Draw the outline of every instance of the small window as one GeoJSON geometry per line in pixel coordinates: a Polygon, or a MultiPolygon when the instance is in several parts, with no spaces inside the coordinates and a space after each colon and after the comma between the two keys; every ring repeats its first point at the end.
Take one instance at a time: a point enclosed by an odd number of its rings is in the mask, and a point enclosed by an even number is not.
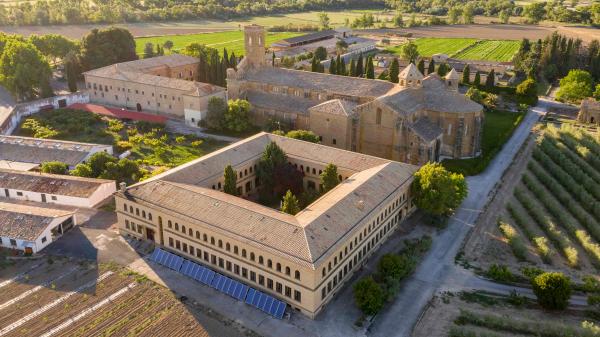
{"type": "Polygon", "coordinates": [[[44,237],[42,237],[41,242],[44,243],[48,240],[47,239],[44,235],[44,237]]]}
{"type": "Polygon", "coordinates": [[[282,268],[281,264],[279,263],[277,263],[276,266],[276,270],[277,272],[281,272],[282,268]]]}
{"type": "Polygon", "coordinates": [[[286,267],[285,270],[285,274],[289,276],[291,273],[291,271],[289,267],[286,267]]]}
{"type": "Polygon", "coordinates": [[[300,272],[296,270],[295,273],[295,279],[300,280],[300,272]]]}

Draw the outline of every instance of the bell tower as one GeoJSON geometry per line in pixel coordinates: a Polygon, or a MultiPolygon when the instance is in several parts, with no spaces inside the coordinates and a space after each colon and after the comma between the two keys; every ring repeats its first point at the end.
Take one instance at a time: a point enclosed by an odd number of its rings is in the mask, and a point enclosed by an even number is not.
{"type": "Polygon", "coordinates": [[[244,27],[245,51],[246,54],[245,57],[249,65],[257,68],[266,65],[265,52],[265,34],[264,27],[258,25],[252,24],[254,25],[248,25],[244,27]]]}

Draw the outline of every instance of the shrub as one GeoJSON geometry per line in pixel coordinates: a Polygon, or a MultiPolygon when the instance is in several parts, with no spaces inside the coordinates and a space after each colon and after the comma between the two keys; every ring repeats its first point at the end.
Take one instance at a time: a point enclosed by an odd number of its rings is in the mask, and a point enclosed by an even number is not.
{"type": "Polygon", "coordinates": [[[127,141],[119,141],[116,143],[117,151],[122,152],[129,150],[133,147],[133,144],[131,142],[127,141]]]}
{"type": "Polygon", "coordinates": [[[516,88],[516,93],[519,97],[521,103],[525,103],[531,105],[537,104],[537,86],[536,82],[532,79],[528,79],[520,83],[516,88]]]}
{"type": "Polygon", "coordinates": [[[496,281],[501,282],[513,282],[515,281],[515,277],[510,271],[507,266],[504,265],[492,264],[488,269],[485,275],[489,278],[496,281]]]}
{"type": "Polygon", "coordinates": [[[367,277],[358,281],[353,287],[355,301],[358,307],[365,315],[374,315],[383,307],[385,299],[383,291],[379,284],[376,283],[372,277],[367,277]]]}
{"type": "Polygon", "coordinates": [[[562,273],[554,272],[548,272],[539,275],[532,280],[532,287],[540,305],[546,309],[559,310],[563,310],[568,306],[568,302],[572,292],[570,279],[562,273]]]}
{"type": "Polygon", "coordinates": [[[177,144],[181,144],[185,142],[186,141],[186,137],[183,135],[181,136],[179,136],[175,138],[175,140],[177,144]]]}
{"type": "Polygon", "coordinates": [[[68,165],[65,163],[58,161],[48,161],[50,162],[46,162],[42,163],[41,168],[42,173],[59,174],[63,175],[68,174],[68,165]]]}
{"type": "Polygon", "coordinates": [[[515,228],[509,224],[501,221],[499,221],[498,224],[500,230],[504,236],[507,240],[516,258],[522,261],[526,259],[526,248],[515,228]]]}
{"type": "Polygon", "coordinates": [[[108,125],[107,129],[110,131],[115,132],[119,132],[124,128],[124,124],[119,120],[115,119],[111,119],[108,121],[108,125]]]}

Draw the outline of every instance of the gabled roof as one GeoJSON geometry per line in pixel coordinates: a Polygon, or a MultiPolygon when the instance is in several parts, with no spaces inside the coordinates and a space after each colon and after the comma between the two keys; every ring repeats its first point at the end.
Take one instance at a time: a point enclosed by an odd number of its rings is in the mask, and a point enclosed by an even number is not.
{"type": "Polygon", "coordinates": [[[73,215],[75,212],[57,209],[33,206],[26,204],[10,203],[0,200],[0,236],[28,241],[33,241],[37,239],[51,223],[54,219],[73,215]]]}
{"type": "Polygon", "coordinates": [[[443,129],[437,125],[433,123],[426,117],[418,118],[414,123],[409,124],[408,127],[421,139],[426,142],[430,142],[436,139],[443,133],[443,129]]]}
{"type": "Polygon", "coordinates": [[[309,109],[311,111],[315,111],[328,114],[345,116],[349,116],[354,113],[354,109],[358,104],[354,102],[349,101],[340,99],[333,99],[314,106],[309,109]]]}
{"type": "Polygon", "coordinates": [[[123,197],[138,202],[151,204],[155,207],[161,207],[163,211],[189,220],[201,226],[207,226],[224,234],[246,242],[311,268],[333,248],[344,235],[351,235],[367,214],[378,211],[387,197],[399,187],[409,182],[417,167],[415,166],[266,133],[260,133],[201,158],[129,187],[125,193],[117,192],[123,197]],[[224,168],[228,163],[234,166],[260,157],[266,145],[273,141],[278,144],[290,158],[306,159],[323,164],[334,163],[340,168],[351,172],[351,176],[295,216],[290,215],[210,188],[202,184],[209,178],[221,177],[224,168]]]}
{"type": "Polygon", "coordinates": [[[452,68],[448,74],[446,74],[445,78],[449,80],[456,80],[460,79],[458,72],[453,68],[452,68]]]}
{"type": "Polygon", "coordinates": [[[409,63],[409,65],[404,68],[400,73],[398,77],[400,78],[398,79],[413,80],[419,80],[423,79],[423,75],[413,63],[409,63]]]}

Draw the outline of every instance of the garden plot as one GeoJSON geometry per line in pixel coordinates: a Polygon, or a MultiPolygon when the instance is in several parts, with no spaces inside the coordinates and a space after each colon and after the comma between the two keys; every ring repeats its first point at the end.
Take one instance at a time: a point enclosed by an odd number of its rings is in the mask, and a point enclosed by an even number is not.
{"type": "Polygon", "coordinates": [[[546,270],[559,270],[570,276],[577,282],[590,275],[598,275],[600,264],[600,140],[595,133],[568,123],[557,127],[553,125],[542,126],[523,149],[505,176],[496,196],[480,219],[477,226],[465,245],[465,260],[473,266],[486,270],[493,264],[506,265],[515,274],[522,274],[523,268],[533,266],[546,270]]]}
{"type": "Polygon", "coordinates": [[[454,58],[468,60],[484,60],[502,62],[510,62],[518,50],[520,45],[520,41],[504,40],[483,40],[466,48],[451,56],[454,58]]]}
{"type": "Polygon", "coordinates": [[[59,259],[50,264],[45,261],[38,269],[33,269],[14,281],[5,283],[10,277],[25,270],[25,266],[18,266],[13,270],[0,270],[0,284],[5,284],[2,288],[0,304],[0,336],[90,336],[94,335],[127,336],[208,336],[207,332],[197,321],[195,317],[169,290],[149,281],[145,278],[114,265],[82,263],[78,264],[66,259],[59,259]]]}

